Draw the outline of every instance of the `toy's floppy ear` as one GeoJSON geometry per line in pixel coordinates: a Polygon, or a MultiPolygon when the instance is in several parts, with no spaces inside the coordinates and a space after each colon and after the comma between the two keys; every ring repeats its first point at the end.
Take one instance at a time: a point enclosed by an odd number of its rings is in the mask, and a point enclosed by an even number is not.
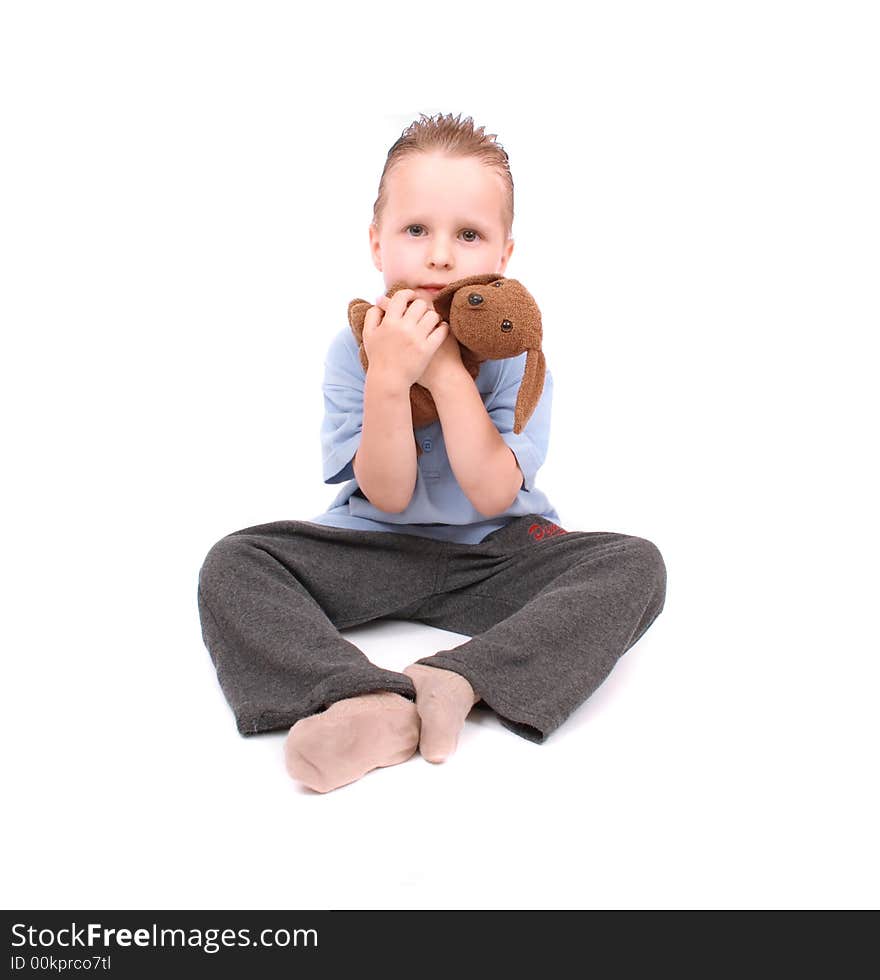
{"type": "Polygon", "coordinates": [[[366,314],[370,307],[369,303],[362,299],[353,299],[348,306],[348,317],[350,326],[355,337],[360,343],[362,341],[363,331],[366,314]]]}
{"type": "Polygon", "coordinates": [[[366,371],[368,367],[368,362],[366,353],[363,343],[363,332],[366,314],[370,308],[371,304],[363,299],[354,299],[349,303],[348,310],[348,317],[350,326],[353,334],[359,346],[359,357],[363,368],[366,371]]]}
{"type": "Polygon", "coordinates": [[[519,434],[525,426],[535,409],[543,391],[545,376],[545,356],[540,349],[527,351],[526,363],[515,406],[514,421],[514,433],[519,434]]]}

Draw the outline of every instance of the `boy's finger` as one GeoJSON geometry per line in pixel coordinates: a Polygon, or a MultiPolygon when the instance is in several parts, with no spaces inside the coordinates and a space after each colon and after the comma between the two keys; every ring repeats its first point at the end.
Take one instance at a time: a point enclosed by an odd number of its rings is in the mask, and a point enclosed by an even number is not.
{"type": "Polygon", "coordinates": [[[382,315],[382,311],[374,306],[367,311],[364,322],[364,330],[371,329],[380,322],[382,315]]]}
{"type": "Polygon", "coordinates": [[[445,340],[448,334],[448,323],[442,321],[436,325],[428,336],[433,346],[435,353],[445,340]]]}
{"type": "Polygon", "coordinates": [[[397,316],[401,316],[409,303],[415,295],[415,291],[411,289],[403,289],[396,292],[390,299],[386,307],[386,312],[392,312],[397,316]]]}

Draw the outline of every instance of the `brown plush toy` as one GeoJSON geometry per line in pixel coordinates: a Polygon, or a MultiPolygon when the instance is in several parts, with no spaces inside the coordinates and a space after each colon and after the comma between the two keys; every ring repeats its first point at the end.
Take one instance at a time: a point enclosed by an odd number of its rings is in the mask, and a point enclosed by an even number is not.
{"type": "MultiPolygon", "coordinates": [[[[526,364],[515,407],[513,432],[520,433],[530,418],[542,394],[545,375],[545,359],[541,349],[542,337],[541,313],[535,301],[519,281],[486,273],[457,280],[444,287],[432,300],[434,308],[459,343],[462,362],[472,378],[477,378],[482,361],[511,358],[527,352],[526,364]]],[[[410,394],[414,430],[427,425],[440,418],[429,390],[417,383],[412,385],[410,394]]],[[[350,326],[359,345],[359,357],[364,370],[368,370],[368,358],[363,343],[363,330],[366,315],[372,304],[361,298],[349,302],[348,313],[350,326]]],[[[386,292],[389,297],[407,286],[403,283],[396,283],[386,292]]],[[[421,456],[421,448],[416,440],[417,452],[421,456]]]]}

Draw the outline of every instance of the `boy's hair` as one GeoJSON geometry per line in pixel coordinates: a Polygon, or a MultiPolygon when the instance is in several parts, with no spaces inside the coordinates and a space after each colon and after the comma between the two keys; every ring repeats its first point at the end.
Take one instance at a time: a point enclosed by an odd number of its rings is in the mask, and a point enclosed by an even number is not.
{"type": "Polygon", "coordinates": [[[507,153],[501,144],[496,142],[497,134],[485,134],[482,126],[475,130],[472,117],[460,118],[460,113],[454,119],[451,113],[445,116],[439,114],[435,117],[420,113],[420,118],[409,124],[389,150],[380,180],[378,195],[373,208],[373,225],[379,226],[387,197],[386,177],[401,160],[418,152],[441,152],[450,156],[475,157],[494,169],[504,179],[505,191],[502,217],[507,239],[511,237],[514,212],[513,205],[514,187],[507,153]]]}

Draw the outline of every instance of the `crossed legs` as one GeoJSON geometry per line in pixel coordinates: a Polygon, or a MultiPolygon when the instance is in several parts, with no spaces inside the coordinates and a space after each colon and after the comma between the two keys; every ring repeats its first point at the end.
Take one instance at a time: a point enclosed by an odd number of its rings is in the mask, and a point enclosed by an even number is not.
{"type": "Polygon", "coordinates": [[[531,515],[514,521],[476,546],[440,543],[407,535],[337,530],[303,522],[278,522],[237,531],[212,547],[200,572],[198,596],[203,635],[241,734],[286,729],[285,757],[290,776],[323,793],[355,781],[371,770],[402,763],[419,751],[428,762],[442,762],[455,751],[463,723],[474,703],[481,698],[506,727],[533,741],[543,741],[601,684],[619,657],[641,636],[664,606],[666,568],[656,546],[644,539],[608,532],[562,532],[545,538],[531,515]],[[384,616],[413,619],[472,637],[466,643],[413,663],[401,673],[376,667],[339,630],[384,616]]]}
{"type": "Polygon", "coordinates": [[[300,720],[292,726],[285,744],[285,759],[289,775],[316,791],[327,792],[357,780],[371,770],[401,763],[412,757],[418,749],[427,761],[438,763],[445,761],[456,749],[459,735],[470,709],[479,698],[467,680],[458,673],[414,663],[403,671],[412,679],[416,692],[416,702],[393,692],[379,691],[337,701],[322,712],[300,720]]]}

